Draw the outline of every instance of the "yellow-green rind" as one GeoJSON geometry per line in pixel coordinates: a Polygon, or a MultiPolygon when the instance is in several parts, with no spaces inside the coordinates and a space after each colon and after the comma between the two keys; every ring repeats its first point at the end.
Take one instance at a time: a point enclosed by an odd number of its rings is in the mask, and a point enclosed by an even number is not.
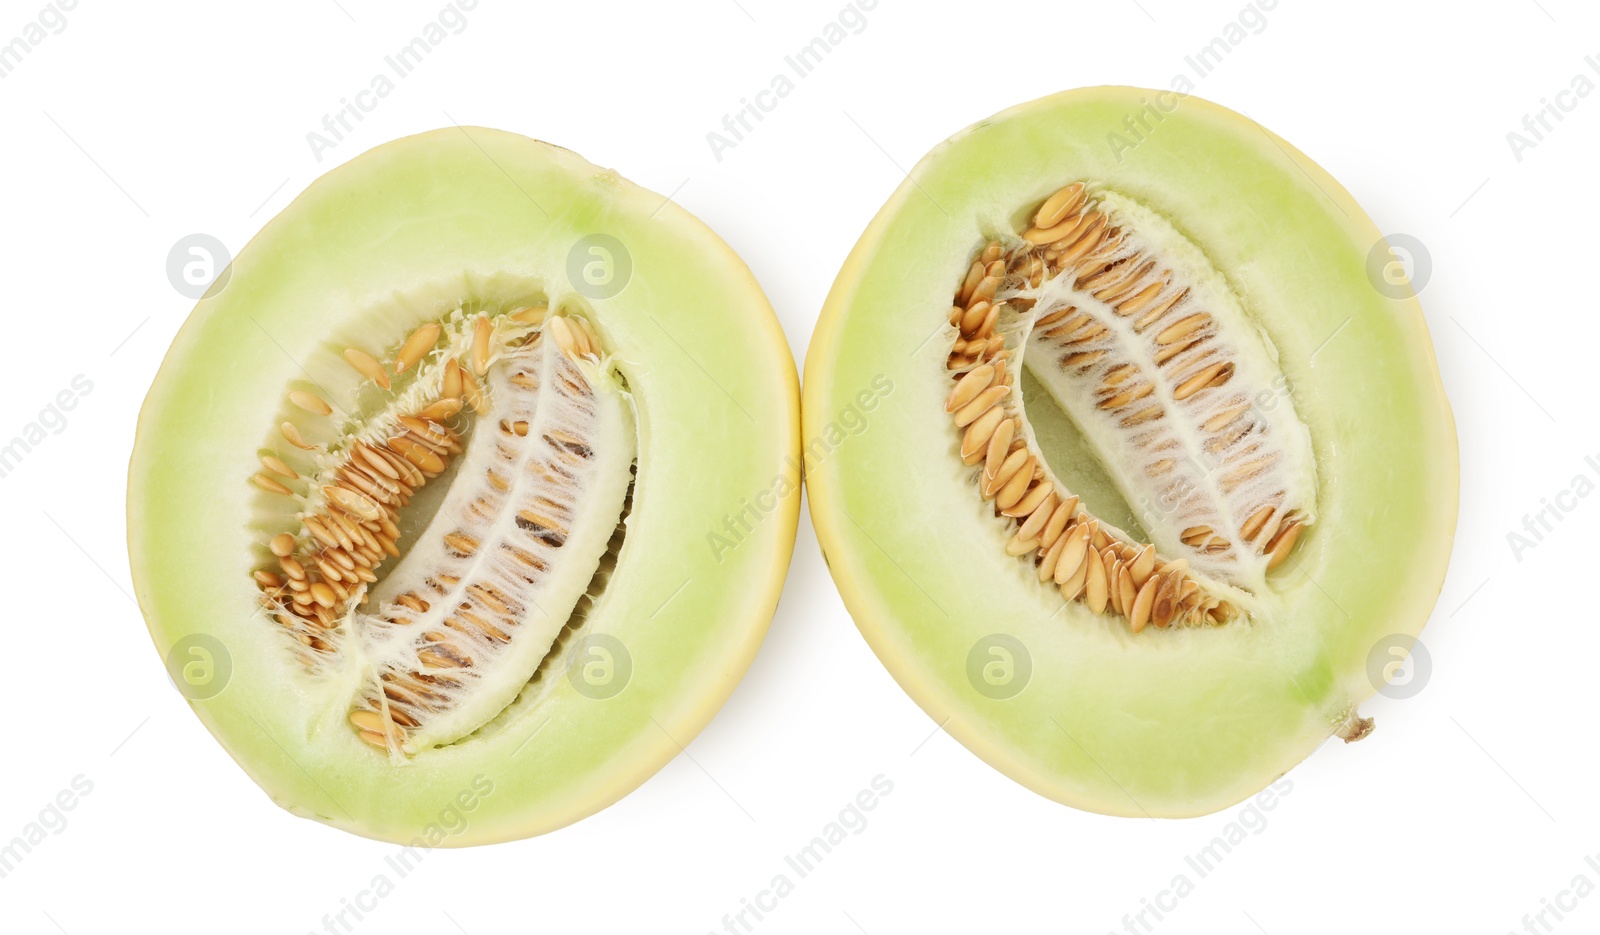
{"type": "Polygon", "coordinates": [[[1454,427],[1417,299],[1385,297],[1367,276],[1366,259],[1381,234],[1344,189],[1309,158],[1242,115],[1191,96],[1107,86],[1066,92],[1008,110],[959,133],[924,158],[869,225],[837,276],[807,354],[803,410],[808,441],[873,378],[888,378],[895,390],[872,414],[869,427],[806,466],[811,515],[837,586],[866,640],[902,687],[955,738],[1006,775],[1059,802],[1107,814],[1179,817],[1208,813],[1245,799],[1305,757],[1381,684],[1368,677],[1368,655],[1381,638],[1419,633],[1441,588],[1454,531],[1459,481],[1454,427]],[[943,401],[949,386],[939,329],[960,278],[987,234],[1016,230],[1025,210],[1075,179],[1124,192],[1162,213],[1211,257],[1280,352],[1299,413],[1311,430],[1320,474],[1318,521],[1282,572],[1260,618],[1216,629],[1130,633],[1121,618],[1094,615],[1036,582],[1030,562],[1002,554],[1003,532],[962,469],[943,401]],[[1021,642],[1033,671],[1021,692],[1003,700],[979,692],[967,673],[971,648],[990,634],[1008,634],[1021,642]],[[1153,130],[1135,135],[1123,119],[1142,113],[1153,130]],[[1151,102],[1164,108],[1160,123],[1147,115],[1151,102]]]}
{"type": "MultiPolygon", "coordinates": [[[[223,287],[200,302],[176,338],[145,401],[130,467],[128,530],[133,581],[157,649],[165,659],[188,636],[214,637],[225,647],[233,672],[221,694],[190,702],[201,720],[248,773],[284,808],[375,839],[451,846],[506,840],[547,832],[595,812],[631,791],[679,752],[712,717],[747,669],[770,621],[792,550],[799,497],[779,496],[738,546],[717,556],[706,538],[741,501],[795,476],[799,417],[794,363],[770,305],[744,263],[713,232],[675,204],[557,147],[493,129],[450,128],[401,139],[368,152],[316,181],[238,253],[223,287]],[[622,560],[587,627],[620,639],[632,657],[632,677],[621,693],[603,700],[584,696],[558,670],[547,698],[520,702],[466,743],[426,752],[400,768],[360,741],[322,690],[297,674],[282,633],[258,612],[250,571],[263,563],[262,532],[249,523],[261,495],[247,482],[278,418],[284,388],[305,378],[299,362],[327,359],[346,343],[374,350],[463,301],[505,306],[542,290],[553,306],[589,313],[630,384],[639,424],[639,472],[622,560]],[[620,293],[602,299],[577,292],[567,276],[568,252],[591,233],[616,237],[632,258],[632,277],[620,293]]],[[[356,376],[318,371],[335,396],[353,389],[356,376]]]]}

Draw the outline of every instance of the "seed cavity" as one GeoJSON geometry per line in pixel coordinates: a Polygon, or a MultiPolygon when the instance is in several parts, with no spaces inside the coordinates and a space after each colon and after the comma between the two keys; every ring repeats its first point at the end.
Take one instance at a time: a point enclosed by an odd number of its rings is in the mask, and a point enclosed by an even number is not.
{"type": "Polygon", "coordinates": [[[602,351],[598,332],[583,319],[536,305],[499,313],[455,314],[417,327],[393,351],[393,375],[368,351],[347,347],[340,356],[364,381],[387,394],[376,411],[364,411],[353,401],[339,424],[327,426],[336,409],[324,397],[297,388],[286,395],[294,409],[325,420],[316,437],[334,436],[323,445],[310,443],[294,420],[282,422],[278,432],[300,454],[265,453],[252,484],[295,505],[294,528],[274,533],[263,543],[271,564],[251,573],[268,615],[291,637],[296,656],[313,676],[357,687],[348,717],[354,736],[401,762],[421,751],[462,740],[497,717],[539,673],[592,607],[615,560],[631,490],[635,438],[626,389],[602,351]],[[425,522],[406,519],[413,499],[441,476],[446,484],[425,522]]]}
{"type": "Polygon", "coordinates": [[[1041,202],[1028,229],[986,243],[958,282],[948,319],[954,331],[946,366],[954,380],[944,406],[959,437],[957,452],[965,465],[982,464],[975,476],[978,493],[1012,524],[1005,551],[1035,560],[1039,579],[1096,613],[1114,612],[1133,630],[1226,623],[1271,585],[1266,575],[1285,562],[1313,518],[1317,478],[1308,432],[1298,418],[1269,341],[1247,316],[1236,294],[1202,252],[1160,215],[1119,194],[1075,181],[1041,202]],[[1034,439],[1018,390],[1023,363],[1087,439],[1153,541],[1145,543],[1095,517],[1051,470],[1034,439]]]}

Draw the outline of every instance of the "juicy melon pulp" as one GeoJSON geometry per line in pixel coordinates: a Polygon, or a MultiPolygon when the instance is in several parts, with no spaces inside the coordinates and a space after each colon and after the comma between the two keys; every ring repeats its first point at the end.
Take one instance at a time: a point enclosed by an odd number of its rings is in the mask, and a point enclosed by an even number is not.
{"type": "Polygon", "coordinates": [[[958,134],[923,159],[862,235],[835,282],[807,356],[805,414],[820,419],[881,371],[907,390],[853,446],[808,471],[813,518],[835,579],[863,635],[901,685],[954,736],[1005,773],[1055,800],[1110,814],[1184,816],[1219,810],[1256,792],[1332,734],[1355,738],[1369,728],[1356,706],[1375,691],[1366,657],[1385,638],[1419,632],[1441,584],[1454,528],[1458,471],[1453,426],[1416,299],[1391,297],[1366,279],[1365,258],[1381,237],[1353,200],[1315,164],[1246,118],[1190,96],[1163,110],[1161,128],[1130,153],[1105,144],[1126,114],[1140,111],[1158,92],[1104,87],[1061,94],[1013,109],[958,134]],[[939,517],[940,535],[905,519],[909,501],[939,517]],[[1023,683],[998,687],[987,680],[997,671],[1027,674],[1023,683]],[[1013,664],[999,669],[984,664],[999,644],[1013,664]]]}
{"type": "Polygon", "coordinates": [[[742,492],[769,489],[798,453],[798,391],[786,343],[759,287],[725,243],[677,206],[555,147],[496,130],[453,128],[394,141],[320,178],[237,255],[225,286],[202,300],[177,337],[145,401],[130,469],[129,544],[135,588],[156,646],[204,725],[274,800],[290,811],[372,837],[429,847],[474,844],[542,833],[597,811],[638,785],[691,741],[743,675],[769,622],[794,538],[797,497],[782,498],[734,551],[714,556],[703,538],[742,492]],[[600,288],[585,278],[596,242],[623,279],[600,288]],[[693,356],[669,335],[693,335],[693,356]],[[197,652],[209,666],[184,665],[197,652]]]}

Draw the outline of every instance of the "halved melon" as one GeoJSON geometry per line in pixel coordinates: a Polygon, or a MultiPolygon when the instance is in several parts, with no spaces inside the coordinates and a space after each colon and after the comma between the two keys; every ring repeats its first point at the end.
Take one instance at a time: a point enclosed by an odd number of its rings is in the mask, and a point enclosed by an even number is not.
{"type": "Polygon", "coordinates": [[[746,670],[770,621],[791,552],[797,517],[798,385],[786,343],[761,289],[729,246],[677,205],[559,148],[496,130],[452,127],[383,145],[322,177],[249,243],[183,326],[148,394],[130,466],[129,533],[133,579],[156,646],[205,726],[283,808],[366,836],[429,846],[473,844],[539,834],[595,812],[628,792],[679,752],[708,721],[746,670]],[[763,504],[728,541],[724,520],[744,498],[763,504]]]}
{"type": "Polygon", "coordinates": [[[1058,93],[967,128],[922,159],[863,234],[836,280],[808,352],[803,409],[808,439],[875,385],[891,384],[868,429],[807,468],[812,516],[836,582],[865,639],[907,692],[961,742],[1016,781],[1063,803],[1113,815],[1188,816],[1217,810],[1257,792],[1333,734],[1356,740],[1372,727],[1356,707],[1384,683],[1369,677],[1369,654],[1419,633],[1440,590],[1456,520],[1458,469],[1453,423],[1416,297],[1368,279],[1366,258],[1382,236],[1345,190],[1309,159],[1249,119],[1194,97],[1124,87],[1058,93]]]}

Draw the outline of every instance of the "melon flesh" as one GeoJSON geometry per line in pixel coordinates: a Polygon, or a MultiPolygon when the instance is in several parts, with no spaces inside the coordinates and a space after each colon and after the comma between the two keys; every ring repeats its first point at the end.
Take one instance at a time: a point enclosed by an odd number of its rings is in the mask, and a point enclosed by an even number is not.
{"type": "MultiPolygon", "coordinates": [[[[232,670],[222,690],[189,699],[201,722],[272,798],[289,811],[374,838],[433,846],[476,844],[543,833],[588,815],[626,794],[677,754],[709,720],[746,671],[771,618],[792,547],[798,508],[798,387],[790,352],[771,308],[746,266],[715,234],[677,205],[557,147],[501,131],[454,127],[396,141],[366,153],[317,180],[237,254],[225,287],[201,301],[176,338],[144,402],[129,472],[129,544],[133,581],[157,651],[164,659],[199,638],[226,653],[232,670]],[[578,638],[559,650],[538,682],[518,689],[538,657],[514,658],[490,680],[494,691],[402,757],[362,742],[348,719],[371,664],[308,672],[285,647],[285,632],[262,612],[252,571],[272,559],[262,545],[294,518],[249,482],[292,386],[311,380],[338,412],[359,411],[371,385],[339,358],[343,348],[392,348],[421,326],[464,310],[500,313],[536,302],[591,321],[607,347],[606,368],[591,375],[608,395],[602,435],[619,455],[594,482],[606,508],[575,545],[590,565],[612,535],[630,464],[636,464],[623,546],[578,635],[595,637],[628,680],[618,693],[584,692],[568,673],[589,661],[578,638]],[[734,549],[714,550],[706,537],[743,497],[772,488],[784,492],[734,549]],[[604,237],[623,283],[600,288],[587,278],[591,237],[604,237]],[[472,801],[466,826],[440,822],[472,801]]],[[[563,613],[590,578],[563,572],[551,613],[563,613]]],[[[531,621],[545,643],[561,620],[531,621]]],[[[391,658],[369,646],[367,664],[391,658]]]]}
{"type": "MultiPolygon", "coordinates": [[[[1381,235],[1344,188],[1304,155],[1247,118],[1192,96],[1111,86],[1067,92],[1014,108],[958,133],[923,159],[862,234],[831,290],[806,358],[806,436],[880,373],[897,389],[869,430],[807,473],[812,517],[835,580],[863,636],[902,687],[954,737],[1011,778],[1057,801],[1105,814],[1174,817],[1210,813],[1253,795],[1335,733],[1360,734],[1357,706],[1381,687],[1368,678],[1368,654],[1384,637],[1419,633],[1441,587],[1455,525],[1459,474],[1454,425],[1416,298],[1391,298],[1368,281],[1364,260],[1381,235]],[[1251,574],[1248,611],[1221,625],[1132,632],[1120,618],[1094,614],[1038,583],[1032,563],[1004,551],[1012,527],[973,491],[974,468],[961,462],[948,415],[950,332],[932,341],[975,254],[994,238],[1016,239],[1042,202],[1074,180],[1138,207],[1199,251],[1266,350],[1251,357],[1280,369],[1313,462],[1300,472],[1315,520],[1289,562],[1262,582],[1251,574]],[[970,672],[968,655],[997,633],[1028,654],[1032,674],[1019,692],[986,692],[970,672]],[[1131,152],[1108,146],[1107,137],[1158,96],[1166,104],[1158,128],[1131,152]]],[[[1127,480],[1099,458],[1106,447],[1050,398],[1073,389],[1025,372],[1028,417],[1054,472],[1112,522],[1138,528],[1127,480]]]]}

